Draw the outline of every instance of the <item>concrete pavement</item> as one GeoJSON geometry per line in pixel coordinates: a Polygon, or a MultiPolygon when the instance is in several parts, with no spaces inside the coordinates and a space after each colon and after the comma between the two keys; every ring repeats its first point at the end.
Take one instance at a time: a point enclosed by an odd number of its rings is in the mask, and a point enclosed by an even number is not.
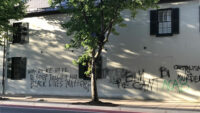
{"type": "Polygon", "coordinates": [[[200,103],[196,102],[180,101],[155,101],[135,100],[131,100],[111,99],[99,99],[103,102],[108,102],[119,105],[115,107],[103,106],[92,106],[81,104],[83,105],[74,105],[74,103],[82,103],[90,101],[90,99],[88,98],[82,98],[62,97],[56,97],[36,96],[4,96],[4,98],[8,98],[8,100],[2,100],[0,101],[0,105],[8,106],[12,106],[31,107],[41,107],[56,108],[61,109],[65,108],[80,109],[94,110],[99,109],[99,110],[118,111],[136,112],[155,113],[179,113],[181,110],[181,113],[199,113],[200,111],[200,103]]]}

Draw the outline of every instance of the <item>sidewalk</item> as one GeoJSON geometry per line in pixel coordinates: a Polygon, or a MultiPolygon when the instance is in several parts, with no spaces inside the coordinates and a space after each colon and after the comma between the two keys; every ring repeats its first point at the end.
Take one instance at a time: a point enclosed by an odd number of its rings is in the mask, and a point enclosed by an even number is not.
{"type": "Polygon", "coordinates": [[[24,106],[28,106],[45,107],[51,107],[66,108],[64,107],[72,108],[76,108],[81,109],[79,108],[86,109],[98,109],[124,111],[128,111],[152,113],[178,113],[178,111],[182,113],[192,113],[190,112],[196,113],[200,112],[200,103],[195,102],[191,102],[181,101],[183,102],[177,101],[163,101],[163,102],[139,100],[130,100],[110,99],[99,99],[103,102],[108,102],[119,105],[115,107],[103,106],[98,106],[80,105],[74,105],[74,103],[82,103],[90,101],[90,99],[89,98],[85,98],[59,97],[54,97],[36,96],[38,97],[32,96],[23,97],[25,96],[4,96],[4,98],[8,98],[8,100],[1,100],[0,103],[2,105],[24,106]]]}

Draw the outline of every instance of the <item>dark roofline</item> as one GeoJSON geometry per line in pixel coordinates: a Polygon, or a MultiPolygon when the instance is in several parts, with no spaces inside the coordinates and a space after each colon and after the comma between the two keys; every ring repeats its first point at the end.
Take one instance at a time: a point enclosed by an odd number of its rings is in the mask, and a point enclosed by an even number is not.
{"type": "MultiPolygon", "coordinates": [[[[48,15],[58,14],[62,14],[66,13],[59,10],[55,10],[45,11],[46,10],[44,9],[49,9],[47,8],[43,8],[44,10],[42,11],[38,11],[40,10],[33,12],[29,12],[25,15],[25,19],[27,17],[32,17],[43,16],[48,15]]],[[[160,0],[158,4],[167,3],[179,2],[188,1],[196,1],[194,0],[160,0]]]]}
{"type": "Polygon", "coordinates": [[[38,12],[34,12],[28,13],[25,15],[25,19],[27,17],[34,17],[43,16],[57,14],[62,14],[66,13],[59,10],[54,10],[56,11],[48,11],[38,12]]]}
{"type": "Polygon", "coordinates": [[[159,3],[159,4],[164,3],[170,3],[177,2],[190,1],[195,1],[193,0],[160,0],[159,3]]]}

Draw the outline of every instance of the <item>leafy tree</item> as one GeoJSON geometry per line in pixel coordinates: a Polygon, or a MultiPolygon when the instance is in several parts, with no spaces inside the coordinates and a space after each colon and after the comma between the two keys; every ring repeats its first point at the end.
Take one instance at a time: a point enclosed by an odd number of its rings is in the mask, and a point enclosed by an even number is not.
{"type": "Polygon", "coordinates": [[[25,8],[26,10],[25,4],[25,0],[0,0],[0,40],[2,43],[2,39],[6,36],[6,32],[10,30],[12,30],[12,26],[8,23],[10,23],[10,20],[14,19],[16,20],[22,18],[25,14],[25,8]]]}
{"type": "MultiPolygon", "coordinates": [[[[11,24],[10,26],[10,21],[12,20],[16,20],[22,18],[25,14],[25,8],[26,10],[25,4],[26,0],[0,0],[0,46],[6,46],[5,39],[9,39],[8,38],[7,32],[13,30],[14,30],[12,26],[11,24]]],[[[2,81],[3,89],[2,93],[4,96],[5,90],[5,66],[2,67],[4,67],[3,72],[3,76],[2,81]]],[[[5,64],[5,55],[6,57],[5,53],[6,49],[5,48],[7,47],[4,47],[3,64],[4,66],[5,64]]]]}
{"type": "MultiPolygon", "coordinates": [[[[92,102],[97,102],[99,101],[98,97],[96,81],[97,79],[95,72],[95,65],[97,61],[101,54],[105,44],[108,42],[111,33],[115,34],[119,34],[118,33],[115,29],[115,25],[120,25],[118,26],[124,27],[125,25],[123,22],[124,20],[120,12],[128,8],[131,12],[133,18],[136,14],[138,9],[142,9],[143,10],[147,9],[151,7],[157,7],[156,3],[160,0],[65,0],[66,2],[65,6],[62,5],[62,9],[68,13],[70,15],[71,19],[62,25],[66,30],[67,31],[67,35],[72,35],[71,41],[67,44],[66,43],[66,48],[80,48],[80,47],[84,48],[84,52],[81,57],[80,56],[76,62],[77,63],[82,63],[84,66],[87,62],[88,64],[88,70],[86,74],[90,75],[91,79],[91,90],[92,102]]],[[[51,5],[54,6],[60,4],[63,0],[50,0],[51,5]]]]}

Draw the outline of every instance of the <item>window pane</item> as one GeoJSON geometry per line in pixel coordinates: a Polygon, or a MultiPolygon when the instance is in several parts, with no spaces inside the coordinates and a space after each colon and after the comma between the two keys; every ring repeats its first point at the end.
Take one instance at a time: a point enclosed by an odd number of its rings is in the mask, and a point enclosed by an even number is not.
{"type": "Polygon", "coordinates": [[[171,33],[172,32],[170,27],[169,29],[168,27],[168,33],[171,33]]]}
{"type": "Polygon", "coordinates": [[[168,16],[171,16],[171,10],[168,10],[167,13],[168,16]]]}
{"type": "Polygon", "coordinates": [[[164,11],[163,15],[164,17],[164,21],[167,21],[167,11],[164,11]]]}
{"type": "Polygon", "coordinates": [[[167,21],[171,21],[171,16],[167,16],[167,21]]]}
{"type": "Polygon", "coordinates": [[[159,10],[158,17],[159,22],[163,22],[163,13],[164,12],[160,11],[159,10]]]}
{"type": "Polygon", "coordinates": [[[167,33],[167,29],[165,27],[163,30],[163,33],[167,33]]]}
{"type": "Polygon", "coordinates": [[[163,28],[166,28],[167,26],[166,22],[163,23],[163,28]]]}
{"type": "Polygon", "coordinates": [[[171,10],[168,10],[167,15],[167,21],[171,21],[171,10]]]}
{"type": "Polygon", "coordinates": [[[171,23],[172,19],[172,16],[171,18],[172,14],[171,9],[166,9],[168,10],[162,10],[158,11],[158,22],[159,20],[158,29],[158,33],[161,34],[165,34],[172,33],[172,27],[171,29],[172,25],[172,21],[171,23]]]}
{"type": "Polygon", "coordinates": [[[168,27],[171,28],[171,22],[168,22],[168,27]]]}
{"type": "Polygon", "coordinates": [[[162,28],[159,28],[159,34],[160,34],[164,33],[162,32],[162,28]]]}

